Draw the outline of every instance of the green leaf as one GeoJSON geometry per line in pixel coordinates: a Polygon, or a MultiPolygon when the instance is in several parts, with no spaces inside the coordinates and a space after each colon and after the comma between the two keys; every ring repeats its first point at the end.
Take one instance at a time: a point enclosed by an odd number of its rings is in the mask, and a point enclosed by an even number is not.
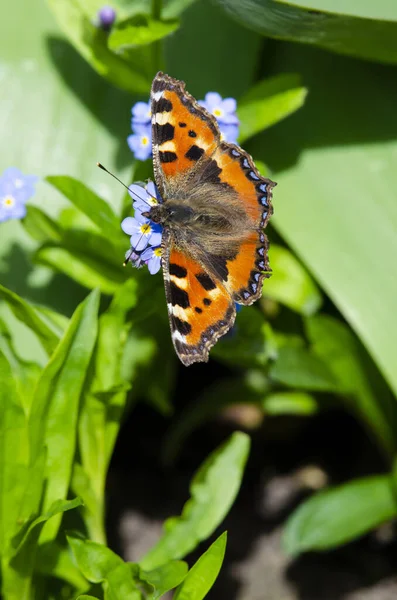
{"type": "Polygon", "coordinates": [[[0,352],[0,442],[0,549],[2,556],[6,553],[10,537],[15,533],[23,499],[25,493],[29,462],[29,450],[27,426],[27,422],[17,390],[16,383],[10,365],[2,352],[0,352]]]}
{"type": "Polygon", "coordinates": [[[310,10],[315,10],[370,19],[378,19],[382,21],[397,21],[397,6],[392,0],[378,0],[376,3],[371,0],[361,0],[358,2],[355,0],[276,0],[279,2],[283,2],[289,5],[296,6],[310,10]]]}
{"type": "Polygon", "coordinates": [[[396,172],[392,167],[393,157],[397,149],[397,124],[394,119],[394,107],[397,101],[397,92],[388,84],[395,70],[318,52],[307,48],[286,46],[284,57],[274,64],[275,69],[292,68],[300,71],[311,92],[303,110],[291,119],[288,126],[281,124],[268,132],[256,147],[260,158],[259,144],[266,148],[271,148],[272,166],[279,184],[274,195],[275,212],[272,224],[307,267],[365,345],[393,390],[397,395],[397,344],[397,320],[395,316],[395,300],[397,296],[397,279],[389,275],[394,270],[394,258],[397,254],[397,215],[392,191],[397,184],[396,172]],[[341,89],[348,90],[342,99],[339,93],[341,89]],[[372,215],[376,201],[376,220],[372,215]],[[368,89],[375,92],[368,97],[368,89]]]}
{"type": "Polygon", "coordinates": [[[104,237],[111,237],[120,235],[120,222],[113,210],[105,200],[95,193],[81,182],[72,177],[66,176],[49,176],[45,179],[61,193],[78,209],[92,221],[99,229],[104,237]]]}
{"type": "Polygon", "coordinates": [[[301,2],[296,0],[291,3],[287,0],[245,0],[242,4],[241,0],[217,0],[217,4],[223,8],[228,14],[245,26],[265,36],[311,44],[336,52],[364,58],[387,62],[397,62],[397,24],[391,21],[360,18],[341,14],[333,11],[321,13],[316,10],[311,11],[295,6],[301,2]]]}
{"type": "Polygon", "coordinates": [[[167,21],[162,21],[153,19],[144,15],[136,15],[128,19],[117,24],[112,30],[108,39],[108,45],[111,50],[117,52],[143,45],[150,44],[163,38],[169,35],[178,29],[179,23],[178,19],[167,21]]]}
{"type": "Polygon", "coordinates": [[[148,600],[157,600],[169,591],[177,587],[184,579],[188,571],[188,565],[183,561],[172,561],[150,571],[139,570],[139,578],[143,581],[151,586],[155,590],[148,596],[148,600]]]}
{"type": "Polygon", "coordinates": [[[59,340],[57,336],[50,327],[49,328],[34,308],[34,307],[10,290],[0,285],[0,299],[4,300],[17,318],[26,324],[37,336],[48,354],[52,353],[59,340]]]}
{"type": "Polygon", "coordinates": [[[87,581],[73,562],[69,547],[62,546],[53,540],[52,542],[40,545],[37,550],[35,566],[35,571],[46,576],[55,577],[69,583],[78,589],[87,589],[87,581]]]}
{"type": "Polygon", "coordinates": [[[77,600],[97,600],[97,597],[96,597],[89,595],[83,594],[78,596],[77,600]]]}
{"type": "Polygon", "coordinates": [[[115,293],[127,278],[127,273],[123,266],[125,250],[129,246],[122,247],[115,245],[112,241],[90,231],[76,230],[65,231],[62,241],[62,245],[58,244],[46,243],[38,249],[34,256],[35,261],[55,269],[64,273],[82,285],[90,289],[99,288],[103,293],[111,295],[115,293]]]}
{"type": "Polygon", "coordinates": [[[325,362],[335,378],[348,403],[350,410],[363,420],[370,432],[375,433],[380,444],[391,455],[397,451],[397,422],[395,406],[395,400],[377,372],[372,362],[362,346],[348,327],[343,323],[331,317],[324,315],[318,315],[307,319],[306,324],[307,335],[312,344],[312,350],[319,358],[325,362]]]}
{"type": "MultiPolygon", "coordinates": [[[[70,481],[76,442],[76,430],[82,392],[97,335],[97,314],[100,295],[95,291],[77,308],[60,343],[39,380],[32,408],[30,423],[32,446],[33,451],[45,444],[48,450],[47,465],[48,480],[44,500],[44,510],[48,510],[52,503],[58,499],[66,498],[70,481]]],[[[43,542],[54,538],[60,523],[60,518],[54,518],[43,533],[43,542]]]]}
{"type": "Polygon", "coordinates": [[[259,82],[253,86],[245,96],[239,101],[237,113],[240,121],[239,143],[243,143],[248,139],[263,130],[283,119],[300,108],[304,103],[307,93],[307,89],[301,86],[299,78],[295,75],[279,75],[259,82]]]}
{"type": "Polygon", "coordinates": [[[249,450],[250,441],[248,436],[240,432],[235,432],[228,441],[209,456],[196,474],[191,484],[191,497],[184,507],[181,516],[166,520],[164,533],[158,542],[143,558],[140,562],[143,569],[153,569],[173,559],[181,558],[196,547],[199,542],[207,538],[223,520],[231,506],[238,492],[249,450]]]}
{"type": "Polygon", "coordinates": [[[265,412],[270,415],[281,415],[286,414],[307,416],[317,413],[319,406],[317,400],[313,395],[303,392],[298,392],[281,391],[268,394],[264,399],[262,405],[265,412]]]}
{"type": "Polygon", "coordinates": [[[107,547],[91,541],[82,539],[76,534],[70,533],[67,538],[78,566],[85,577],[90,581],[94,583],[105,583],[105,600],[141,600],[141,596],[132,578],[129,567],[124,561],[107,547]]]}
{"type": "Polygon", "coordinates": [[[269,248],[269,258],[271,267],[273,272],[271,278],[266,280],[263,287],[263,295],[284,304],[293,310],[305,315],[309,315],[315,313],[320,307],[322,302],[322,298],[318,288],[311,277],[294,255],[287,248],[273,244],[269,248]]]}
{"type": "Polygon", "coordinates": [[[133,65],[111,51],[107,46],[107,33],[94,25],[81,8],[78,0],[48,0],[49,5],[59,25],[82,56],[100,75],[106,78],[112,83],[121,87],[132,93],[148,93],[150,86],[150,77],[139,70],[137,63],[133,65]]]}
{"type": "Polygon", "coordinates": [[[306,349],[290,347],[287,346],[279,349],[277,359],[270,369],[269,374],[270,378],[287,386],[315,391],[332,392],[340,392],[341,390],[337,380],[325,362],[320,358],[306,349]]]}
{"type": "Polygon", "coordinates": [[[225,554],[227,535],[225,531],[197,561],[187,574],[183,582],[177,590],[174,596],[174,600],[202,600],[206,596],[213,585],[220,571],[225,554]]]}
{"type": "Polygon", "coordinates": [[[22,222],[25,229],[30,236],[36,240],[43,242],[48,240],[57,241],[61,240],[61,231],[58,224],[39,208],[32,205],[27,205],[27,213],[22,222]]]}
{"type": "Polygon", "coordinates": [[[395,517],[397,513],[397,505],[392,490],[391,478],[386,475],[358,479],[337,487],[320,492],[301,504],[289,519],[284,534],[284,547],[288,553],[295,556],[305,551],[318,550],[327,550],[348,542],[366,533],[378,525],[395,517]]]}

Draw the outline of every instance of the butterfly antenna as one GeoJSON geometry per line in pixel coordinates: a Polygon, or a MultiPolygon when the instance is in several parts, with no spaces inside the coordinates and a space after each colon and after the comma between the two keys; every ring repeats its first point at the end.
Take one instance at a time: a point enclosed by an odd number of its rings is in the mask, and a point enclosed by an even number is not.
{"type": "Polygon", "coordinates": [[[102,165],[101,163],[97,162],[97,166],[108,174],[110,175],[116,180],[124,187],[126,188],[129,193],[133,195],[140,201],[142,201],[150,207],[152,206],[148,203],[148,202],[141,198],[136,194],[124,183],[115,175],[102,165]]]}

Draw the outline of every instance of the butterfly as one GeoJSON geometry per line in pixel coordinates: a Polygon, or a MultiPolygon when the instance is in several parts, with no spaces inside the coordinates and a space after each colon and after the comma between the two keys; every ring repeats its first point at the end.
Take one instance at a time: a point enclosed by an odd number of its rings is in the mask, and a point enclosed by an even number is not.
{"type": "Polygon", "coordinates": [[[151,91],[152,138],[154,176],[162,201],[144,215],[163,227],[161,260],[172,340],[177,354],[184,365],[207,361],[210,349],[233,326],[236,315],[236,304],[250,305],[261,296],[263,279],[271,276],[268,258],[268,242],[264,229],[273,211],[271,201],[274,182],[260,175],[250,155],[236,145],[222,141],[217,120],[186,91],[184,83],[159,71],[153,81],[151,91]]]}

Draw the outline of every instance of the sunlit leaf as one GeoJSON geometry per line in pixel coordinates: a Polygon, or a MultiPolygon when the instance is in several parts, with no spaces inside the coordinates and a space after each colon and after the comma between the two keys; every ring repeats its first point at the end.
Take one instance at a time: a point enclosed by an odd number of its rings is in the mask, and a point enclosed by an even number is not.
{"type": "Polygon", "coordinates": [[[124,21],[120,22],[113,28],[108,40],[108,45],[110,49],[117,52],[121,52],[126,49],[133,48],[137,46],[149,44],[161,39],[174,32],[179,26],[179,20],[164,21],[156,20],[143,15],[136,15],[124,21]]]}
{"type": "Polygon", "coordinates": [[[166,520],[164,533],[158,542],[143,558],[140,562],[143,569],[153,569],[173,559],[181,558],[196,547],[199,542],[207,538],[224,519],[238,492],[249,450],[249,437],[241,432],[235,432],[228,441],[209,456],[196,474],[191,484],[191,498],[184,506],[181,516],[166,520]]]}
{"type": "Polygon", "coordinates": [[[285,347],[279,349],[277,360],[275,362],[269,370],[269,375],[273,380],[288,386],[300,389],[305,389],[315,391],[341,392],[341,389],[336,378],[323,360],[314,354],[302,348],[285,347]]]}
{"type": "Polygon", "coordinates": [[[287,552],[295,556],[305,551],[320,550],[326,550],[348,542],[397,515],[397,504],[393,494],[390,476],[383,475],[358,479],[337,487],[320,492],[301,504],[289,519],[284,534],[284,546],[287,552]]]}
{"type": "Polygon", "coordinates": [[[154,588],[154,591],[148,595],[148,600],[157,600],[163,596],[167,592],[177,587],[185,577],[188,571],[188,565],[183,561],[172,561],[164,565],[150,571],[139,570],[139,578],[154,588]]]}
{"type": "Polygon", "coordinates": [[[212,587],[220,571],[223,562],[226,546],[227,535],[225,531],[198,560],[189,571],[182,583],[175,593],[174,600],[202,600],[207,594],[212,587]]]}

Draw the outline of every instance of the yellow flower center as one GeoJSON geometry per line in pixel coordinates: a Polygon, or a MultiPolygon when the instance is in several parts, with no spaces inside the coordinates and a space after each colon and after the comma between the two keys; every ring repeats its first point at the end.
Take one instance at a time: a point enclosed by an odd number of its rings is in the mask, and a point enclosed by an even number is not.
{"type": "Polygon", "coordinates": [[[142,224],[140,228],[140,230],[141,234],[146,235],[147,235],[151,232],[151,228],[150,224],[142,224]]]}
{"type": "Polygon", "coordinates": [[[157,206],[158,204],[158,202],[156,198],[152,197],[150,197],[148,201],[149,205],[153,206],[157,206]]]}
{"type": "Polygon", "coordinates": [[[159,247],[154,250],[154,255],[160,257],[162,256],[162,249],[163,248],[159,247]]]}
{"type": "Polygon", "coordinates": [[[217,108],[216,107],[213,111],[214,116],[219,117],[221,117],[223,115],[223,111],[221,109],[217,108]]]}
{"type": "Polygon", "coordinates": [[[147,136],[143,136],[141,139],[141,143],[143,147],[144,146],[148,145],[149,141],[149,140],[147,136]]]}
{"type": "Polygon", "coordinates": [[[15,203],[15,199],[11,196],[10,195],[3,198],[2,203],[5,208],[11,208],[15,203]]]}

